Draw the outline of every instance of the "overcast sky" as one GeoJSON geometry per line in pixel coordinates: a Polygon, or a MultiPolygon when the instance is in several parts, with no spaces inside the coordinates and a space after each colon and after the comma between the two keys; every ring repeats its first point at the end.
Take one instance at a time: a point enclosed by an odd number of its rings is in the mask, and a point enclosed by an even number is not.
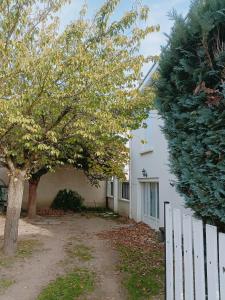
{"type": "MultiPolygon", "coordinates": [[[[169,34],[173,22],[169,20],[168,13],[173,9],[177,10],[177,12],[186,15],[187,12],[190,5],[191,0],[140,0],[140,2],[144,4],[149,6],[150,10],[150,15],[148,21],[148,25],[154,25],[159,24],[161,29],[159,33],[154,33],[147,38],[142,44],[141,53],[145,55],[156,55],[160,54],[161,45],[165,45],[167,40],[164,34],[165,33],[169,34]]],[[[78,14],[79,10],[82,6],[83,0],[71,0],[71,4],[64,7],[60,14],[61,26],[63,27],[70,23],[78,14]]],[[[125,11],[129,10],[132,6],[133,0],[121,0],[121,3],[115,13],[115,18],[119,18],[125,11]]],[[[89,8],[89,15],[93,15],[96,11],[104,2],[104,0],[85,0],[89,8]]],[[[150,66],[147,66],[143,69],[145,74],[150,66]]]]}

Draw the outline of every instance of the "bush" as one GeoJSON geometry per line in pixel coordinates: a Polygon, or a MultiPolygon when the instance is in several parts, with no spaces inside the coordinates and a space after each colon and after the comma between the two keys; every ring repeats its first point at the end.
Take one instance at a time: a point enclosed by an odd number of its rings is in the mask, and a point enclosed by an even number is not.
{"type": "Polygon", "coordinates": [[[225,223],[225,108],[225,0],[198,0],[193,3],[186,19],[180,16],[175,16],[175,24],[169,42],[169,46],[163,50],[159,67],[159,79],[157,83],[157,107],[165,122],[163,129],[168,140],[172,172],[177,176],[177,189],[185,198],[187,206],[192,208],[198,215],[222,227],[225,223]]]}
{"type": "Polygon", "coordinates": [[[67,190],[66,189],[64,190],[59,191],[53,202],[51,206],[51,208],[56,209],[58,209],[66,211],[81,211],[81,208],[82,210],[84,200],[80,194],[75,191],[67,190]]]}

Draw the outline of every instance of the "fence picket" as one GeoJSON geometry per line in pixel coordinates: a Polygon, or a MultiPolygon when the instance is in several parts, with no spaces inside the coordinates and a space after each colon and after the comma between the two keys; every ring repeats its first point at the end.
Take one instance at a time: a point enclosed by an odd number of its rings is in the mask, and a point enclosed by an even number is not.
{"type": "Polygon", "coordinates": [[[205,290],[205,276],[204,257],[204,253],[203,232],[203,225],[202,221],[197,219],[193,218],[193,233],[194,253],[194,271],[195,277],[194,275],[195,291],[195,299],[198,300],[204,300],[206,299],[205,290]]]}
{"type": "Polygon", "coordinates": [[[217,228],[214,226],[210,225],[206,225],[206,243],[207,263],[207,282],[208,296],[208,300],[219,300],[219,289],[218,258],[218,249],[217,244],[218,246],[217,235],[217,228]]]}
{"type": "Polygon", "coordinates": [[[220,298],[221,300],[225,300],[225,252],[225,234],[221,233],[219,235],[219,262],[220,280],[220,298]]]}
{"type": "Polygon", "coordinates": [[[165,220],[166,226],[165,230],[166,234],[166,299],[169,300],[174,300],[174,287],[173,283],[174,281],[173,262],[173,237],[172,218],[172,212],[171,205],[166,203],[165,208],[165,220]]]}
{"type": "Polygon", "coordinates": [[[217,233],[217,227],[210,225],[205,225],[205,234],[202,220],[188,215],[182,215],[179,209],[173,209],[169,203],[165,208],[166,256],[166,300],[225,300],[225,257],[224,253],[225,245],[225,233],[217,233]]]}
{"type": "Polygon", "coordinates": [[[174,257],[175,267],[175,300],[183,300],[183,271],[182,250],[182,236],[181,217],[181,213],[179,209],[174,209],[173,213],[174,235],[174,251],[175,259],[174,257]]]}
{"type": "Polygon", "coordinates": [[[184,294],[185,296],[185,300],[194,300],[194,294],[193,273],[193,253],[192,232],[192,217],[188,215],[184,215],[183,218],[183,234],[184,254],[184,284],[185,290],[184,294]]]}

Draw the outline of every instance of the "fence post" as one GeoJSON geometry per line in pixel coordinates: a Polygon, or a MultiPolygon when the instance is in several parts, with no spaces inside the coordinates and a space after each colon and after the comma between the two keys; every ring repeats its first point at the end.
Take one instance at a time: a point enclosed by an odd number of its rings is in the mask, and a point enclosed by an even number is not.
{"type": "Polygon", "coordinates": [[[184,215],[183,218],[183,237],[184,257],[184,288],[185,300],[187,299],[190,300],[194,300],[194,292],[193,275],[194,277],[193,268],[193,253],[192,232],[192,217],[189,215],[184,215]]]}
{"type": "Polygon", "coordinates": [[[174,295],[173,274],[173,237],[172,216],[172,211],[171,206],[169,202],[164,202],[164,218],[165,238],[165,264],[166,268],[165,281],[165,299],[168,300],[174,300],[174,295]]]}
{"type": "Polygon", "coordinates": [[[220,296],[219,295],[219,284],[218,263],[218,246],[217,227],[210,225],[206,224],[206,240],[207,272],[207,278],[208,296],[207,300],[219,300],[220,296]]]}
{"type": "Polygon", "coordinates": [[[225,300],[225,252],[224,254],[225,248],[225,234],[223,233],[219,233],[219,264],[220,282],[220,294],[221,300],[225,300]]]}
{"type": "Polygon", "coordinates": [[[175,299],[178,300],[183,300],[183,266],[182,245],[182,228],[181,217],[181,213],[180,209],[174,209],[173,212],[173,221],[174,241],[174,263],[175,267],[174,268],[175,272],[174,276],[175,288],[175,299]]]}
{"type": "Polygon", "coordinates": [[[194,263],[195,277],[194,275],[195,283],[195,299],[198,300],[204,300],[206,299],[205,290],[205,270],[204,255],[204,251],[203,230],[203,224],[202,220],[200,220],[193,218],[193,233],[194,253],[194,263]]]}

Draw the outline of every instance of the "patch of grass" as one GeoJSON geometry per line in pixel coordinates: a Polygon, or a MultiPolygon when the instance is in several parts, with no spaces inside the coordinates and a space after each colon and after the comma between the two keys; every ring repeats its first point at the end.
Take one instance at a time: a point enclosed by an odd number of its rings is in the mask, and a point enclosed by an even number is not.
{"type": "Polygon", "coordinates": [[[38,250],[40,248],[41,244],[41,242],[37,240],[31,239],[33,240],[22,240],[18,242],[18,246],[16,255],[13,257],[9,257],[5,256],[1,251],[0,256],[0,267],[9,267],[18,260],[23,258],[30,257],[33,253],[33,252],[38,250]]]}
{"type": "Polygon", "coordinates": [[[91,252],[91,248],[88,247],[88,246],[81,244],[77,244],[79,245],[74,245],[68,248],[67,251],[69,255],[71,258],[76,257],[81,260],[84,261],[88,261],[92,259],[93,257],[91,252]]]}
{"type": "Polygon", "coordinates": [[[82,212],[86,212],[88,213],[92,212],[97,213],[105,213],[110,212],[112,211],[104,207],[100,207],[96,206],[90,207],[83,206],[82,208],[82,212]]]}
{"type": "Polygon", "coordinates": [[[6,268],[11,266],[15,261],[15,257],[8,257],[6,256],[2,253],[0,253],[0,267],[2,267],[6,268]]]}
{"type": "Polygon", "coordinates": [[[78,269],[64,276],[59,277],[54,281],[49,284],[42,292],[38,297],[37,300],[73,300],[86,293],[89,292],[93,291],[94,285],[94,274],[84,269],[78,269]]]}
{"type": "Polygon", "coordinates": [[[95,207],[82,207],[82,208],[81,212],[90,216],[93,214],[94,215],[99,216],[105,218],[118,218],[119,216],[118,214],[113,212],[112,210],[108,208],[108,209],[104,207],[99,207],[93,206],[95,207]]]}
{"type": "Polygon", "coordinates": [[[128,291],[130,300],[145,300],[156,299],[153,297],[157,296],[159,297],[163,294],[164,278],[163,253],[157,249],[149,251],[143,251],[140,249],[135,248],[131,249],[130,247],[123,245],[119,245],[118,248],[121,258],[120,270],[125,273],[125,285],[128,291]]]}
{"type": "Polygon", "coordinates": [[[25,240],[19,241],[18,245],[17,254],[16,256],[21,258],[30,257],[33,253],[33,252],[38,250],[39,247],[40,249],[41,243],[41,242],[37,240],[31,239],[33,240],[25,240]]]}
{"type": "Polygon", "coordinates": [[[5,290],[11,286],[13,283],[14,285],[14,280],[8,279],[0,279],[0,294],[3,294],[5,290]]]}

